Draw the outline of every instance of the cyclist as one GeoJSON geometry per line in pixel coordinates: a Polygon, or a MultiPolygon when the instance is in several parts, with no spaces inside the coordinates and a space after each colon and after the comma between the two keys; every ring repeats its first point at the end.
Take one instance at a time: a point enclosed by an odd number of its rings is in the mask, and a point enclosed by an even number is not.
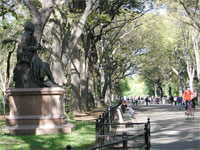
{"type": "Polygon", "coordinates": [[[188,103],[192,104],[193,107],[192,101],[192,97],[194,93],[191,91],[189,87],[187,87],[187,88],[184,92],[182,96],[183,103],[185,103],[185,110],[187,110],[188,104],[188,103]]]}

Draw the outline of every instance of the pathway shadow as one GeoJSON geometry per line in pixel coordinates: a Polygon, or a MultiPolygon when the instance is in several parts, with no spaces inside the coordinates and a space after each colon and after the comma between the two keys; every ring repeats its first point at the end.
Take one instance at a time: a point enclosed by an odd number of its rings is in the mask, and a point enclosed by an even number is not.
{"type": "Polygon", "coordinates": [[[195,119],[190,119],[186,120],[184,114],[184,110],[180,111],[175,106],[167,105],[152,105],[148,106],[140,106],[134,110],[144,114],[139,117],[144,117],[145,115],[151,118],[151,142],[152,148],[150,149],[165,150],[199,150],[200,148],[200,107],[198,106],[195,111],[195,119]]]}

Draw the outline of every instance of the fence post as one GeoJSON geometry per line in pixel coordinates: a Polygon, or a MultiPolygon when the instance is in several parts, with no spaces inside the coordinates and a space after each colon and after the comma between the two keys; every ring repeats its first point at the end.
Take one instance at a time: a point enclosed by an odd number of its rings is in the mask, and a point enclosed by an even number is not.
{"type": "Polygon", "coordinates": [[[66,148],[66,150],[71,150],[72,148],[72,146],[71,145],[67,145],[66,148]]]}
{"type": "Polygon", "coordinates": [[[125,132],[123,132],[123,140],[124,138],[123,145],[123,150],[127,150],[128,149],[127,144],[127,133],[125,132]]]}
{"type": "Polygon", "coordinates": [[[111,109],[110,107],[112,106],[109,106],[108,109],[108,124],[109,122],[108,129],[108,134],[110,130],[110,128],[111,124],[110,126],[111,120],[111,111],[110,113],[111,109]]]}
{"type": "Polygon", "coordinates": [[[151,136],[150,129],[150,119],[149,117],[147,122],[148,124],[148,142],[149,146],[148,146],[150,150],[151,146],[150,137],[151,136]]]}
{"type": "Polygon", "coordinates": [[[150,133],[150,119],[149,117],[147,122],[148,124],[148,128],[149,136],[151,136],[150,133]]]}
{"type": "Polygon", "coordinates": [[[101,126],[100,124],[101,128],[101,145],[103,145],[105,141],[104,138],[105,140],[104,134],[105,136],[105,127],[104,123],[105,119],[105,113],[102,113],[101,122],[100,120],[101,126]]]}
{"type": "Polygon", "coordinates": [[[144,149],[149,150],[150,146],[149,148],[149,137],[148,128],[148,124],[146,122],[144,130],[145,132],[145,142],[146,148],[144,149]]]}
{"type": "Polygon", "coordinates": [[[96,119],[96,129],[95,127],[96,133],[96,144],[94,145],[98,146],[99,144],[99,128],[98,119],[96,119]]]}

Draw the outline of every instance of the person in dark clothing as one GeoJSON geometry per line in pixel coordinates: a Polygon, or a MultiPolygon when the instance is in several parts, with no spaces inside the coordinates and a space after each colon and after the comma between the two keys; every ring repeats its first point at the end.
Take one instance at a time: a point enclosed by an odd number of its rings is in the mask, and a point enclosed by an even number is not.
{"type": "Polygon", "coordinates": [[[121,105],[122,111],[124,113],[125,113],[127,106],[126,101],[123,101],[121,105]]]}
{"type": "Polygon", "coordinates": [[[170,99],[171,104],[172,106],[174,102],[174,98],[171,94],[170,99]]]}
{"type": "Polygon", "coordinates": [[[146,106],[148,106],[149,101],[148,97],[145,98],[146,106]]]}
{"type": "Polygon", "coordinates": [[[182,106],[182,97],[180,96],[177,97],[178,106],[178,110],[181,110],[182,106]]]}
{"type": "Polygon", "coordinates": [[[193,104],[192,106],[195,110],[195,106],[197,102],[197,97],[193,97],[195,98],[192,98],[192,104],[193,104]]]}
{"type": "Polygon", "coordinates": [[[127,106],[126,101],[123,101],[122,105],[121,103],[122,112],[125,113],[126,111],[127,110],[131,116],[131,118],[134,118],[134,110],[131,108],[127,106]]]}

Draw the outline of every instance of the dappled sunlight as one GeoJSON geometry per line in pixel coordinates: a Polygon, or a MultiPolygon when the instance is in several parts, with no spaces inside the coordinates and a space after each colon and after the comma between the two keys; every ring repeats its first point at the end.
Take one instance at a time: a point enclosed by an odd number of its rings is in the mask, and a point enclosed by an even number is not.
{"type": "Polygon", "coordinates": [[[84,150],[90,147],[94,146],[95,138],[95,127],[93,122],[81,121],[77,121],[79,122],[72,122],[77,124],[77,130],[69,134],[54,134],[50,135],[30,136],[16,136],[4,135],[0,136],[0,149],[7,150],[57,150],[65,150],[65,148],[67,144],[72,145],[74,150],[84,150]],[[12,145],[9,148],[8,145],[12,145]]]}
{"type": "Polygon", "coordinates": [[[151,125],[151,141],[152,149],[159,149],[163,150],[176,149],[183,149],[181,148],[196,150],[200,149],[200,145],[199,141],[200,137],[200,107],[197,107],[195,111],[195,119],[187,119],[186,121],[184,114],[184,110],[177,110],[177,106],[163,105],[151,105],[147,107],[142,105],[140,105],[134,110],[137,112],[136,121],[139,122],[143,120],[146,120],[147,117],[150,117],[151,125]]]}

